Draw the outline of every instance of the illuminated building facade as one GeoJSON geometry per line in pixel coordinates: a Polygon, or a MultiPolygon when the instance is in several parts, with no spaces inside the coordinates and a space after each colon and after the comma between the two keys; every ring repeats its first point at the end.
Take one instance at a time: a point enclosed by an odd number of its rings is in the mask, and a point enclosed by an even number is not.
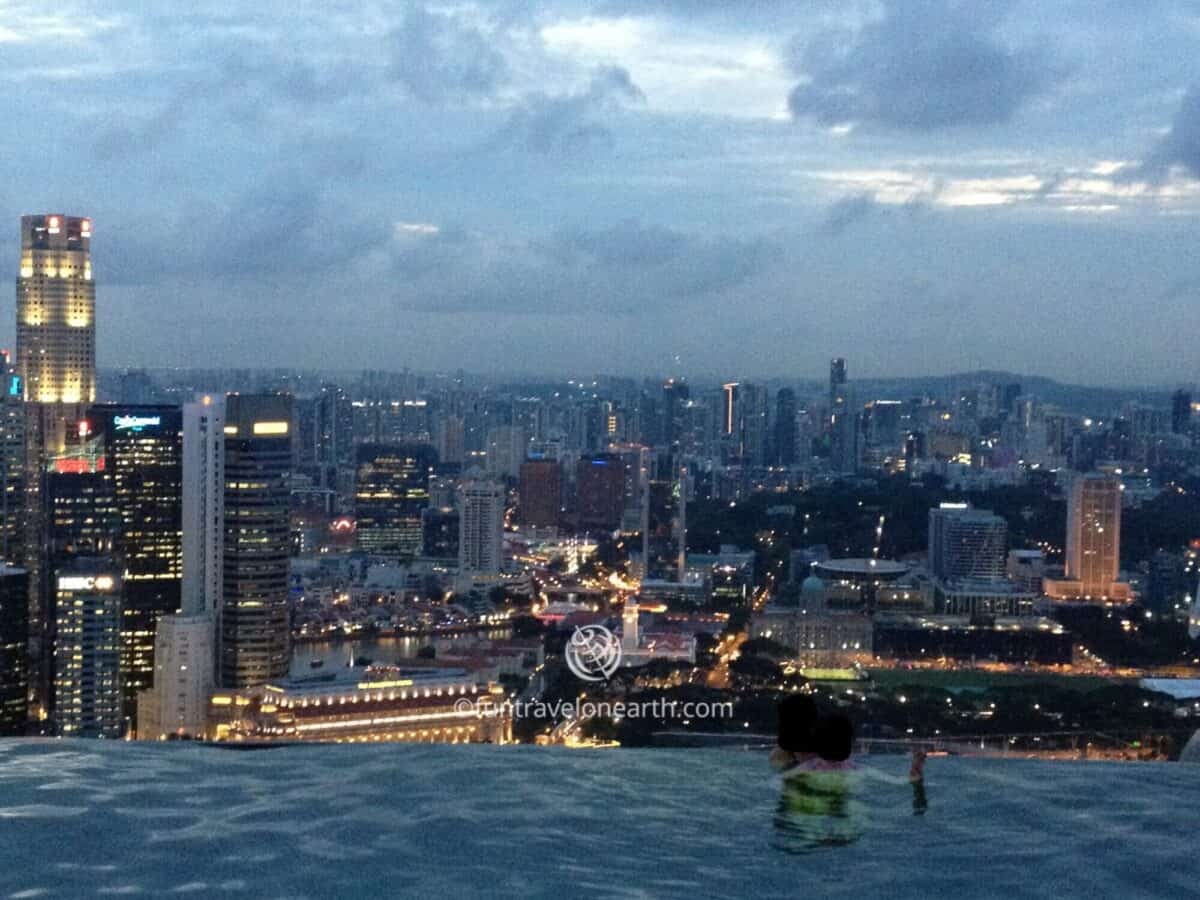
{"type": "Polygon", "coordinates": [[[58,732],[64,736],[120,738],[124,732],[120,668],[121,582],[119,567],[111,558],[80,558],[59,570],[55,578],[54,716],[58,732]]]}
{"type": "Polygon", "coordinates": [[[28,402],[72,404],[95,402],[95,291],[90,260],[91,220],[55,214],[22,216],[21,223],[21,256],[17,287],[17,369],[23,380],[24,397],[28,402]]]}
{"type": "Polygon", "coordinates": [[[27,651],[28,637],[28,576],[24,569],[0,566],[0,737],[24,734],[28,713],[29,668],[27,651]]]}
{"type": "Polygon", "coordinates": [[[438,459],[431,444],[377,445],[359,445],[357,452],[358,463],[355,496],[355,510],[357,526],[356,544],[360,549],[395,552],[404,555],[417,556],[422,550],[422,511],[429,506],[429,480],[438,459]]]}
{"type": "Polygon", "coordinates": [[[1121,511],[1121,480],[1114,476],[1092,473],[1075,477],[1069,488],[1065,578],[1061,579],[1045,579],[1046,595],[1057,600],[1083,600],[1099,602],[1128,602],[1132,596],[1129,584],[1119,582],[1121,511]]]}
{"type": "Polygon", "coordinates": [[[210,614],[194,615],[166,615],[158,621],[155,635],[153,686],[139,694],[137,705],[137,737],[142,740],[158,740],[173,736],[202,737],[205,728],[209,697],[213,688],[214,650],[214,623],[210,614]]]}
{"type": "Polygon", "coordinates": [[[936,578],[945,581],[964,579],[1003,581],[1006,575],[1008,531],[1006,520],[988,510],[974,509],[966,504],[944,503],[929,511],[928,549],[930,572],[936,578]]]}
{"type": "Polygon", "coordinates": [[[21,247],[16,288],[16,379],[7,386],[18,385],[25,408],[25,465],[22,512],[24,567],[29,571],[31,664],[39,675],[34,680],[37,704],[44,710],[52,703],[48,680],[51,669],[53,618],[49,572],[45,548],[47,527],[42,477],[53,458],[64,451],[87,404],[95,400],[95,289],[90,261],[91,220],[58,214],[22,216],[21,223],[21,247]]]}
{"type": "Polygon", "coordinates": [[[3,380],[0,384],[0,564],[20,566],[25,563],[25,519],[24,515],[26,468],[26,430],[24,401],[20,377],[10,363],[8,351],[0,351],[3,362],[3,380]]]}
{"type": "Polygon", "coordinates": [[[126,717],[135,722],[137,694],[153,684],[156,621],[179,610],[181,603],[182,545],[182,415],[179,407],[155,405],[99,405],[89,408],[87,419],[91,429],[102,439],[106,473],[110,476],[119,524],[115,553],[123,567],[124,591],[122,614],[122,674],[126,717]]]}
{"type": "Polygon", "coordinates": [[[471,479],[462,483],[458,491],[459,515],[459,572],[472,575],[499,575],[503,565],[503,520],[505,505],[505,493],[503,485],[492,481],[471,479]]]}
{"type": "Polygon", "coordinates": [[[219,615],[219,683],[226,688],[242,688],[286,677],[290,664],[290,619],[288,598],[290,535],[291,397],[282,395],[232,395],[225,399],[224,438],[224,489],[221,546],[222,594],[219,615]]]}
{"type": "Polygon", "coordinates": [[[501,704],[504,694],[498,686],[480,684],[462,669],[404,669],[392,667],[375,667],[365,670],[342,671],[277,682],[244,691],[217,691],[210,700],[208,737],[217,740],[246,741],[288,741],[465,743],[470,742],[507,743],[511,741],[511,712],[501,704]]]}

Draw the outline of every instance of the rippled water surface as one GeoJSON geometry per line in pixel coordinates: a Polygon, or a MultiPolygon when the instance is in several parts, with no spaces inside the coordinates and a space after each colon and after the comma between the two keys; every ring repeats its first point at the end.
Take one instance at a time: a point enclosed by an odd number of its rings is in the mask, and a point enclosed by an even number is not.
{"type": "Polygon", "coordinates": [[[850,843],[821,846],[798,836],[781,814],[781,790],[759,754],[717,750],[581,751],[523,747],[448,746],[300,747],[241,753],[196,746],[0,741],[0,897],[158,896],[271,897],[896,897],[1182,897],[1196,890],[1196,811],[1200,806],[1200,768],[1166,764],[1073,764],[1011,760],[934,759],[928,765],[925,812],[919,816],[901,757],[871,757],[872,771],[855,785],[850,843]]]}

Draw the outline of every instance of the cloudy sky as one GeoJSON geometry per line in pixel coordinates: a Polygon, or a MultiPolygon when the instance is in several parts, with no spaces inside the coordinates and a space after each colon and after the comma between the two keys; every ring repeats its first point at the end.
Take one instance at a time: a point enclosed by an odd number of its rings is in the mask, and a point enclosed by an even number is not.
{"type": "MultiPolygon", "coordinates": [[[[0,5],[0,236],[0,270],[15,279],[19,214],[50,211],[93,216],[101,365],[282,365],[590,374],[597,372],[820,377],[831,355],[849,356],[852,375],[902,375],[998,367],[1091,383],[1192,383],[1200,365],[1200,5],[1182,0],[1024,2],[625,0],[427,4],[192,0],[186,5],[15,1],[0,5]]],[[[10,291],[0,332],[8,343],[14,330],[10,291]]]]}

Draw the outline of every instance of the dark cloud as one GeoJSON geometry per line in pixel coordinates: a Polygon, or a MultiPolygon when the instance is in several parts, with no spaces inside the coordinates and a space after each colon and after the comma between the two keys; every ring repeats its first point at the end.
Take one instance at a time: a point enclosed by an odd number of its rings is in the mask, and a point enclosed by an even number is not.
{"type": "Polygon", "coordinates": [[[297,111],[310,112],[321,105],[342,101],[370,79],[366,71],[344,63],[328,64],[320,68],[302,59],[276,54],[254,44],[222,42],[213,46],[206,55],[193,59],[188,76],[173,84],[153,86],[165,91],[155,108],[133,113],[117,106],[95,128],[94,151],[99,159],[109,160],[153,150],[176,132],[201,122],[196,138],[214,140],[229,139],[228,126],[239,126],[257,135],[272,117],[283,117],[295,128],[297,111]]]}
{"type": "Polygon", "coordinates": [[[1144,174],[1161,178],[1171,166],[1182,166],[1193,178],[1200,178],[1200,83],[1189,89],[1176,113],[1170,130],[1149,155],[1143,167],[1144,174]]]}
{"type": "Polygon", "coordinates": [[[777,246],[765,240],[743,240],[726,235],[700,236],[630,220],[599,230],[565,229],[538,240],[506,241],[481,234],[458,231],[402,238],[392,246],[394,272],[403,275],[399,301],[405,307],[434,312],[457,313],[466,311],[508,315],[571,315],[583,311],[607,315],[627,315],[697,302],[714,293],[738,286],[763,271],[780,256],[777,246]]]}
{"type": "Polygon", "coordinates": [[[392,225],[389,219],[329,201],[299,172],[285,171],[267,175],[262,185],[244,192],[227,205],[217,205],[205,199],[189,198],[185,208],[156,216],[156,228],[142,228],[138,211],[121,212],[121,218],[107,222],[106,242],[98,249],[108,283],[121,285],[153,283],[161,279],[201,280],[214,284],[235,284],[257,280],[287,283],[347,266],[352,260],[384,244],[391,236],[392,225]],[[144,265],[147,258],[156,261],[153,269],[144,265]]]}
{"type": "Polygon", "coordinates": [[[902,214],[911,217],[928,210],[930,200],[933,195],[916,197],[902,204],[879,202],[875,195],[869,192],[861,192],[841,198],[829,206],[819,223],[818,230],[827,235],[839,236],[857,224],[879,216],[889,216],[894,217],[902,214]]]}
{"type": "Polygon", "coordinates": [[[537,153],[570,155],[612,143],[612,132],[599,120],[602,115],[626,104],[645,101],[644,94],[625,69],[615,66],[606,66],[595,70],[588,86],[580,91],[554,95],[536,93],[528,95],[513,113],[498,136],[498,143],[520,145],[537,153]]]}
{"type": "Polygon", "coordinates": [[[839,199],[827,211],[821,223],[821,230],[829,234],[839,235],[852,225],[867,218],[876,210],[878,205],[870,193],[859,193],[839,199]]]}
{"type": "Polygon", "coordinates": [[[789,109],[796,118],[811,118],[823,125],[863,124],[919,132],[955,126],[1006,122],[1028,100],[1047,88],[1056,75],[1056,65],[1045,48],[1009,48],[996,34],[1003,6],[995,3],[952,0],[888,0],[883,19],[854,31],[829,32],[793,48],[793,68],[804,79],[789,95],[789,109]]]}
{"type": "Polygon", "coordinates": [[[463,22],[452,15],[428,10],[419,6],[408,9],[401,25],[390,33],[391,50],[390,73],[416,99],[433,104],[449,101],[490,96],[509,79],[509,68],[506,60],[483,30],[463,22]]]}

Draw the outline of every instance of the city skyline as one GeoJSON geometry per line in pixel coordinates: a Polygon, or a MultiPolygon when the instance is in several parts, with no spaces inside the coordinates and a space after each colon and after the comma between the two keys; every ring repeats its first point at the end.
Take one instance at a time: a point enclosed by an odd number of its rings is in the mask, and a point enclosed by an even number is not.
{"type": "MultiPolygon", "coordinates": [[[[681,371],[707,377],[794,374],[818,379],[830,356],[854,359],[856,378],[991,369],[1037,373],[1080,384],[1190,384],[1196,377],[1186,322],[1200,282],[1190,256],[1200,192],[1198,18],[1185,3],[1160,2],[1132,13],[1115,4],[989,4],[982,10],[948,0],[806,7],[766,1],[734,15],[717,5],[625,0],[592,4],[563,1],[532,12],[504,3],[331,12],[314,5],[287,19],[286,41],[277,12],[210,3],[181,22],[117,5],[101,16],[70,3],[34,17],[15,7],[0,16],[1,37],[24,129],[8,137],[9,178],[0,218],[57,211],[96,222],[97,358],[106,365],[322,365],[350,358],[370,368],[456,369],[464,359],[483,371],[681,371]],[[27,133],[39,133],[39,154],[23,152],[27,133]]],[[[16,278],[17,233],[0,229],[0,270],[16,278]]],[[[1,316],[0,342],[13,343],[12,316],[1,316]]]]}

